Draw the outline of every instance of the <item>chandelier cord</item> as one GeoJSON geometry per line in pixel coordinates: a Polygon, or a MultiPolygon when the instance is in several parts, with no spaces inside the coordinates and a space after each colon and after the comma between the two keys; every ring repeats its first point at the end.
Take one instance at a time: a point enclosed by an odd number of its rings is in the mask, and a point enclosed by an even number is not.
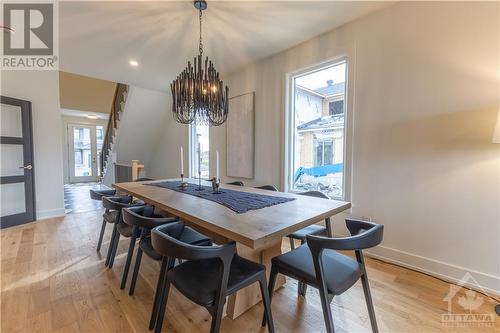
{"type": "Polygon", "coordinates": [[[199,43],[199,53],[201,56],[203,52],[202,35],[202,11],[200,8],[199,13],[199,36],[200,34],[199,43]]]}

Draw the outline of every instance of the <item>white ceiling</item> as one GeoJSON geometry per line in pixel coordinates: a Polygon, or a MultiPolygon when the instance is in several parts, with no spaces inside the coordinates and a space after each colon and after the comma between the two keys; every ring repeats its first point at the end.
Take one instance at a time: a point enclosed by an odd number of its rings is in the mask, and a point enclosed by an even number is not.
{"type": "MultiPolygon", "coordinates": [[[[60,64],[61,70],[88,76],[164,91],[169,90],[170,83],[198,52],[198,14],[189,0],[182,1],[142,2],[60,2],[60,64]],[[131,58],[139,62],[138,68],[132,68],[128,63],[131,58]]],[[[390,2],[278,1],[209,1],[203,19],[204,54],[209,56],[215,66],[222,74],[230,72],[248,63],[277,53],[378,9],[388,6],[390,2]]]]}
{"type": "Polygon", "coordinates": [[[91,116],[95,116],[100,120],[105,120],[109,119],[109,113],[92,112],[84,111],[69,109],[61,108],[60,111],[61,115],[67,116],[74,117],[88,118],[89,114],[91,116]]]}

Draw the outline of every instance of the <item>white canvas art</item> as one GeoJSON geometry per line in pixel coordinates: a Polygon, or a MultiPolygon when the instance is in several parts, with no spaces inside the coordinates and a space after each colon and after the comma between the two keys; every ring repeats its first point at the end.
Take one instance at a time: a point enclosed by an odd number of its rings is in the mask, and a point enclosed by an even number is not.
{"type": "Polygon", "coordinates": [[[254,178],[254,92],[230,98],[229,103],[229,112],[226,127],[226,131],[227,159],[226,157],[227,168],[226,172],[228,177],[243,178],[254,178]]]}

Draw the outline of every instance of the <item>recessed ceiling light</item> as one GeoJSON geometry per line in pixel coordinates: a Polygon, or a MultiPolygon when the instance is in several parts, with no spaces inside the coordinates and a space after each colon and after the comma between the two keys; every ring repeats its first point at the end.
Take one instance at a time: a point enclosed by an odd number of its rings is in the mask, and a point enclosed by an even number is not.
{"type": "Polygon", "coordinates": [[[96,115],[87,115],[87,118],[90,119],[98,119],[98,116],[96,115]]]}
{"type": "Polygon", "coordinates": [[[129,59],[129,65],[133,67],[138,67],[139,65],[139,63],[135,60],[131,59],[130,61],[129,59]]]}

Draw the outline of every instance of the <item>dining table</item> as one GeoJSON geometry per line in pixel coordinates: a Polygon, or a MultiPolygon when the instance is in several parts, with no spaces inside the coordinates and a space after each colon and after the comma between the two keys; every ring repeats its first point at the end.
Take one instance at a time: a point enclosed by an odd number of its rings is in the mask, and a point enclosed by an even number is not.
{"type": "MultiPolygon", "coordinates": [[[[128,194],[143,201],[148,204],[153,205],[158,209],[181,218],[186,224],[211,237],[216,244],[222,244],[232,241],[236,242],[238,255],[266,266],[267,275],[270,271],[272,258],[282,253],[282,239],[288,235],[307,226],[326,220],[327,226],[331,234],[330,218],[350,208],[351,204],[345,201],[331,200],[301,195],[295,193],[271,191],[249,187],[221,184],[220,191],[225,191],[229,193],[244,192],[236,194],[240,196],[250,195],[271,196],[279,200],[287,197],[288,201],[257,209],[252,209],[245,212],[238,212],[218,202],[184,192],[181,187],[177,188],[166,188],[158,185],[180,182],[179,179],[164,179],[162,180],[118,183],[112,184],[119,192],[128,194]]],[[[257,283],[229,296],[226,305],[226,315],[233,319],[237,317],[261,301],[261,294],[257,283]]],[[[276,289],[282,287],[285,282],[284,276],[279,276],[276,282],[276,289]]],[[[183,179],[193,186],[197,186],[199,180],[191,179],[183,179]]],[[[207,190],[211,186],[211,182],[203,181],[203,185],[207,190]]]]}

